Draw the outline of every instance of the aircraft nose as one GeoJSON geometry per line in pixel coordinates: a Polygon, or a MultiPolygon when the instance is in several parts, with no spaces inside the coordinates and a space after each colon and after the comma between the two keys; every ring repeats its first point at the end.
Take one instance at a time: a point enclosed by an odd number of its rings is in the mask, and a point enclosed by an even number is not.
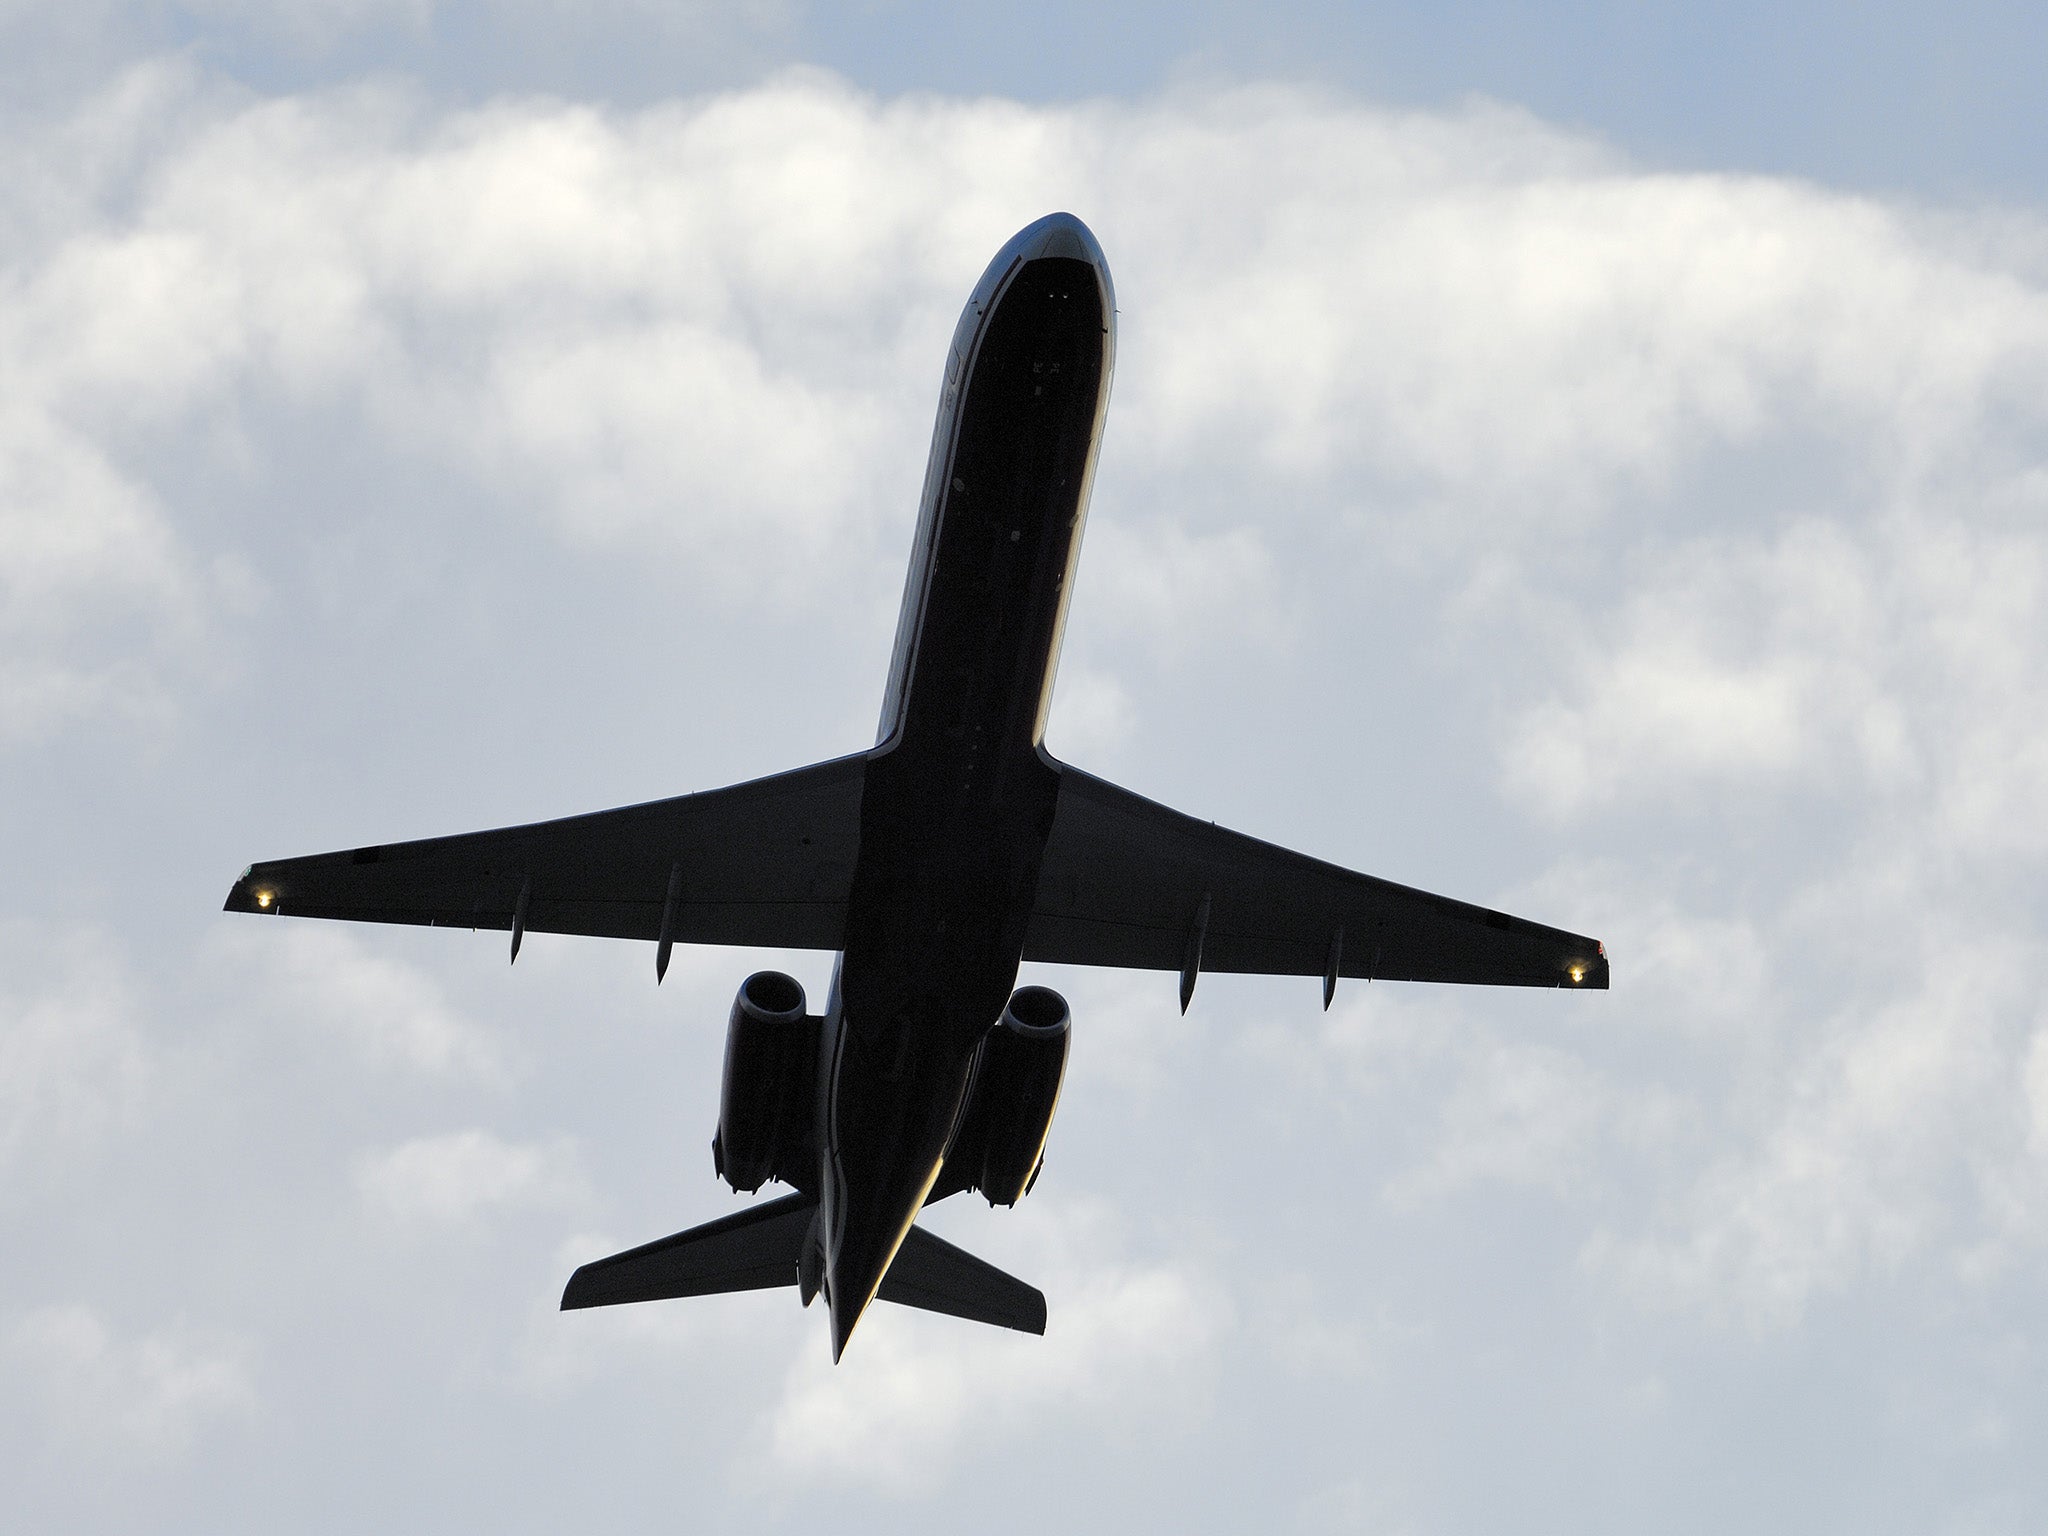
{"type": "Polygon", "coordinates": [[[1011,274],[1023,266],[1040,259],[1075,260],[1087,264],[1095,274],[1102,295],[1105,331],[1113,334],[1115,306],[1114,291],[1106,258],[1088,225],[1071,213],[1057,212],[1042,217],[1017,232],[991,260],[963,311],[955,338],[955,358],[964,363],[980,324],[997,300],[1011,274]]]}
{"type": "Polygon", "coordinates": [[[1022,259],[1063,258],[1083,261],[1100,270],[1106,269],[1106,262],[1101,249],[1092,232],[1083,221],[1071,213],[1055,212],[1036,221],[1020,232],[1015,241],[1022,259]]]}

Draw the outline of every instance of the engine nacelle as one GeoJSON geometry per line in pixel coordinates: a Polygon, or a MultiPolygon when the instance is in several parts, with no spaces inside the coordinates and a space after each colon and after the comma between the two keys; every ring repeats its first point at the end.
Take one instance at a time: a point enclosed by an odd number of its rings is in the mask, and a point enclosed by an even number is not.
{"type": "Polygon", "coordinates": [[[1061,1087],[1069,1044],[1070,1013],[1063,997],[1050,989],[1028,985],[1015,991],[1000,1020],[980,1045],[967,1096],[948,1160],[967,1171],[971,1187],[980,1191],[992,1205],[1014,1205],[1035,1183],[1061,1087]]]}
{"type": "Polygon", "coordinates": [[[740,985],[729,1019],[718,1126],[712,1146],[716,1171],[736,1190],[750,1193],[772,1178],[788,1179],[810,1138],[814,1116],[819,1019],[806,1015],[804,989],[793,977],[766,970],[750,976],[740,985]]]}

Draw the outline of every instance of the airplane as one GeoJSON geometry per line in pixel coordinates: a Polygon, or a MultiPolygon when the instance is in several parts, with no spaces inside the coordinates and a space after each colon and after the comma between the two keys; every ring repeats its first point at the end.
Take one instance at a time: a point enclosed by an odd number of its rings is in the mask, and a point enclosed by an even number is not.
{"type": "Polygon", "coordinates": [[[1202,971],[1320,977],[1325,1010],[1341,978],[1606,989],[1609,960],[1596,940],[1337,867],[1176,812],[1054,759],[1042,744],[1113,373],[1117,314],[1107,261],[1083,221],[1057,212],[1023,228],[993,257],[962,312],[950,347],[876,744],[870,750],[739,785],[557,821],[254,864],[232,886],[226,911],[509,931],[513,961],[529,931],[652,941],[658,985],[678,943],[831,951],[837,954],[822,1014],[790,975],[763,971],[743,980],[729,1015],[713,1162],[717,1175],[742,1194],[778,1181],[792,1192],[574,1271],[563,1309],[781,1286],[826,1299],[834,1362],[873,1299],[1037,1334],[1046,1328],[1043,1293],[916,1225],[925,1205],[967,1190],[1012,1207],[1035,1185],[1065,1072],[1071,1024],[1066,1001],[1049,987],[1017,984],[1021,961],[1176,972],[1183,1014],[1202,971]]]}

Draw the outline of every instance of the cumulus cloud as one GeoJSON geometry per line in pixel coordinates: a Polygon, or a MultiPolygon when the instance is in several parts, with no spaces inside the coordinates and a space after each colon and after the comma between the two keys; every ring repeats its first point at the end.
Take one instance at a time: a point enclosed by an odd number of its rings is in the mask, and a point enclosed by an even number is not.
{"type": "Polygon", "coordinates": [[[1407,1219],[1503,1192],[1588,1213],[1633,1205],[1637,1169],[1667,1169],[1690,1135],[1696,1109],[1683,1089],[1651,1079],[1634,1079],[1596,1043],[1601,1029],[1685,1028],[1688,1021],[1659,1015],[1671,981],[1658,958],[1630,945],[1632,980],[1641,986],[1620,1021],[1601,1003],[1578,1038],[1557,1040],[1555,1013],[1543,998],[1533,1019],[1504,1025],[1466,1002],[1396,985],[1352,989],[1313,1033],[1260,1021],[1245,1030],[1238,1046],[1280,1090],[1270,1115],[1348,1129],[1370,1148],[1352,1174],[1364,1198],[1396,1218],[1407,1219]]]}
{"type": "Polygon", "coordinates": [[[462,1221],[509,1209],[570,1205],[588,1196],[573,1146],[559,1138],[547,1143],[514,1143],[480,1127],[411,1140],[358,1161],[354,1182],[362,1199],[379,1212],[404,1220],[462,1221]]]}
{"type": "Polygon", "coordinates": [[[107,958],[111,945],[104,933],[68,931],[50,924],[0,924],[0,1157],[0,1173],[41,1177],[61,1158],[74,1156],[119,1128],[137,1112],[152,1078],[150,1057],[127,982],[107,958]]]}
{"type": "Polygon", "coordinates": [[[212,965],[235,974],[239,1009],[274,1017],[281,1028],[306,1030],[342,1041],[367,1065],[448,1080],[499,1084],[508,1080],[517,1064],[501,1036],[476,1021],[449,999],[441,983],[422,969],[380,954],[350,930],[318,924],[272,922],[255,931],[247,923],[219,929],[210,940],[212,965]]]}
{"type": "Polygon", "coordinates": [[[1088,538],[1088,600],[1107,616],[1097,623],[1113,632],[1121,630],[1161,650],[1176,653],[1254,636],[1272,643],[1285,635],[1290,615],[1280,598],[1273,558],[1256,526],[1242,525],[1214,533],[1193,532],[1174,520],[1166,519],[1146,528],[1123,521],[1106,521],[1088,538]]]}
{"type": "MultiPolygon", "coordinates": [[[[139,72],[14,160],[0,326],[11,370],[0,435],[0,728],[17,754],[53,753],[71,724],[190,712],[235,651],[322,642],[363,593],[439,570],[409,554],[436,535],[480,566],[509,544],[552,572],[601,553],[659,573],[665,601],[805,624],[807,602],[898,551],[921,471],[943,340],[971,276],[1011,229],[1056,205],[1092,219],[1118,272],[1123,355],[1081,592],[1101,643],[1068,668],[1054,744],[1150,768],[1136,669],[1190,685],[1233,663],[1340,726],[1312,739],[1348,769],[1312,820],[1401,815],[1367,766],[1389,730],[1460,714],[1464,733],[1412,771],[1451,836],[1539,867],[1527,839],[1570,851],[1499,903],[1605,936],[1618,989],[1580,1012],[1411,990],[1349,988],[1325,1025],[1237,1041],[1229,1090],[1325,1117],[1358,1200],[1406,1234],[1493,1193],[1537,1207],[1608,1307],[1784,1330],[1886,1278],[1969,1286],[2036,1261],[2048,1236],[2042,910],[2048,312],[2038,219],[1945,217],[1762,178],[1662,174],[1508,109],[1402,113],[1283,87],[1062,107],[863,94],[817,73],[631,113],[532,98],[451,109],[398,85],[264,98],[165,66],[139,72]],[[1434,699],[1403,716],[1368,688],[1372,650],[1434,699]],[[380,517],[399,531],[359,569],[328,556],[380,517]],[[355,512],[336,520],[310,505],[332,471],[355,512]]],[[[1095,1431],[1179,1397],[1198,1414],[1229,1323],[1228,1285],[1085,1229],[1035,1271],[1060,1298],[1043,1342],[880,1313],[836,1372],[813,1332],[771,1401],[745,1396],[785,1480],[893,1490],[973,1453],[964,1424],[1025,1437],[1055,1419],[1095,1431]]],[[[220,939],[249,1006],[436,1088],[554,1093],[387,938],[285,923],[220,939]]],[[[0,1151],[117,1123],[146,1075],[117,982],[11,993],[0,1151]]],[[[570,1145],[476,1130],[380,1133],[355,1170],[368,1209],[416,1225],[571,1209],[584,1197],[570,1145]]],[[[1143,1117],[1186,1089],[1189,1030],[1157,977],[1106,979],[1074,1064],[1143,1117]]],[[[242,1402],[231,1348],[125,1341],[97,1315],[57,1309],[17,1336],[24,1357],[204,1404],[242,1402]]],[[[625,1368],[639,1346],[751,1383],[781,1324],[725,1348],[709,1314],[681,1308],[576,1320],[532,1370],[553,1391],[625,1368]]],[[[1345,1319],[1309,1320],[1292,1352],[1373,1355],[1345,1319]]],[[[1408,1259],[1336,1257],[1362,1293],[1408,1259]]],[[[1201,721],[1241,762],[1283,748],[1201,721]]],[[[1236,1148],[1213,1164],[1223,1200],[1244,1194],[1236,1148]]],[[[1430,1320],[1457,1332],[1457,1297],[1432,1296],[1430,1320]]],[[[1331,1519],[1379,1506],[1355,1484],[1331,1519]]]]}
{"type": "Polygon", "coordinates": [[[1130,740],[1135,707],[1129,692],[1114,675],[1073,666],[1063,666],[1058,678],[1059,707],[1055,723],[1049,728],[1050,744],[1057,753],[1076,761],[1099,761],[1130,740]]]}
{"type": "Polygon", "coordinates": [[[86,434],[37,406],[33,379],[0,410],[0,654],[0,746],[36,740],[86,717],[108,715],[147,720],[160,709],[161,663],[152,651],[184,652],[194,643],[207,584],[157,497],[86,434]]]}
{"type": "Polygon", "coordinates": [[[1152,452],[1258,449],[1274,469],[1319,477],[1341,467],[1500,535],[1555,536],[1592,517],[1611,520],[1703,453],[1781,441],[1786,431],[1867,435],[1882,467],[1933,475],[1975,444],[1991,399],[2023,404],[2040,379],[2048,324],[2037,289],[1983,267],[1884,206],[1757,179],[1643,174],[1529,122],[1482,112],[1446,120],[1331,111],[1321,154],[1284,153],[1304,123],[1293,102],[1242,127],[1215,180],[1247,202],[1254,177],[1272,177],[1260,199],[1278,215],[1236,223],[1182,260],[1152,343],[1170,355],[1146,391],[1152,452]]]}
{"type": "Polygon", "coordinates": [[[1838,1293],[1870,1274],[1893,1274],[1933,1250],[1947,1269],[2002,1264],[2048,1240],[2039,1193],[2043,1169],[2031,1129],[2032,1065],[2038,1037],[2033,994],[2022,979],[2030,969],[2006,946],[1962,941],[1946,950],[1937,980],[1878,1009],[1872,1017],[1835,1016],[1812,1045],[1792,1053],[1780,1085],[1755,1084],[1736,1106],[1737,1121],[1697,1181],[1639,1238],[1603,1232],[1587,1249],[1589,1263],[1613,1270],[1642,1296],[1660,1305],[1675,1302],[1753,1325],[1783,1326],[1818,1296],[1838,1293]],[[2020,1191],[2028,1209],[2018,1225],[2006,1197],[2020,1191]]]}
{"type": "Polygon", "coordinates": [[[1583,1062],[1565,1053],[1540,1048],[1496,1046],[1478,1053],[1462,1073],[1443,1107],[1441,1123],[1431,1137],[1426,1162],[1399,1171],[1386,1183],[1386,1195],[1398,1205],[1436,1199],[1483,1180],[1565,1192],[1583,1186],[1602,1125],[1614,1117],[1614,1106],[1604,1101],[1609,1090],[1583,1062]]]}
{"type": "Polygon", "coordinates": [[[1507,782],[1531,802],[1562,817],[1608,808],[1825,790],[1910,822],[1914,835],[1946,848],[1988,855],[2040,851],[2045,763],[2032,722],[2048,699],[2048,630],[2040,616],[2044,552],[2036,541],[1950,507],[1941,514],[1801,523],[1775,536],[1685,546],[1578,639],[1570,693],[1524,711],[1505,750],[1507,782]]]}
{"type": "MultiPolygon", "coordinates": [[[[1379,499],[1404,544],[1457,556],[1612,522],[1703,454],[1811,438],[1868,445],[1877,470],[1906,485],[1942,484],[2007,407],[2038,432],[2048,326],[2038,291],[1883,206],[1763,181],[1647,175],[1514,113],[1392,114],[1272,89],[1139,106],[1042,110],[924,98],[880,103],[820,74],[794,74],[759,90],[627,114],[539,101],[446,114],[393,88],[193,108],[201,86],[156,71],[173,129],[113,101],[95,110],[151,145],[87,158],[86,226],[57,226],[17,255],[4,325],[20,352],[19,431],[64,447],[69,512],[24,491],[15,522],[82,529],[78,570],[123,615],[196,603],[206,576],[122,466],[133,433],[342,407],[362,412],[390,450],[451,465],[488,498],[571,539],[638,543],[749,593],[767,578],[817,580],[914,484],[940,343],[962,282],[994,240],[1046,200],[1096,207],[1132,294],[1115,434],[1137,476],[1179,503],[1138,560],[1103,554],[1118,605],[1155,629],[1202,602],[1155,594],[1226,570],[1259,623],[1276,615],[1263,530],[1306,483],[1379,499]],[[1259,506],[1215,505],[1216,466],[1248,459],[1277,477],[1259,506]],[[1261,207],[1259,219],[1213,221],[1217,205],[1261,207]]],[[[1770,755],[1797,686],[1774,672],[1703,672],[1680,655],[1645,659],[1626,687],[1689,686],[1711,721],[1745,726],[1728,752],[1770,755]]],[[[55,555],[14,555],[13,579],[64,596],[55,555]]]]}
{"type": "Polygon", "coordinates": [[[251,1417],[259,1404],[249,1342],[239,1336],[177,1326],[125,1338],[94,1308],[73,1304],[41,1307],[19,1316],[6,1333],[7,1353],[51,1405],[49,1423],[64,1443],[118,1459],[138,1453],[155,1460],[176,1459],[218,1423],[251,1417]]]}

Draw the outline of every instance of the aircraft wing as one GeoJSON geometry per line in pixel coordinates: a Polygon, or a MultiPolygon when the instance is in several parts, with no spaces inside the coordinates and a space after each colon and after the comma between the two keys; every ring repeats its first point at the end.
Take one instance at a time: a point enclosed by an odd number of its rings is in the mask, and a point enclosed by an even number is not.
{"type": "Polygon", "coordinates": [[[1177,812],[1062,764],[1059,798],[1023,952],[1027,960],[1181,971],[1184,1003],[1198,971],[1324,976],[1326,1001],[1337,977],[1601,989],[1608,987],[1608,964],[1601,946],[1593,939],[1336,867],[1177,812]]]}
{"type": "Polygon", "coordinates": [[[524,930],[656,941],[673,906],[672,941],[831,950],[841,947],[847,897],[858,847],[865,756],[857,755],[722,789],[575,817],[470,834],[375,846],[253,865],[232,887],[225,910],[356,920],[506,930],[523,914],[524,930]]]}

